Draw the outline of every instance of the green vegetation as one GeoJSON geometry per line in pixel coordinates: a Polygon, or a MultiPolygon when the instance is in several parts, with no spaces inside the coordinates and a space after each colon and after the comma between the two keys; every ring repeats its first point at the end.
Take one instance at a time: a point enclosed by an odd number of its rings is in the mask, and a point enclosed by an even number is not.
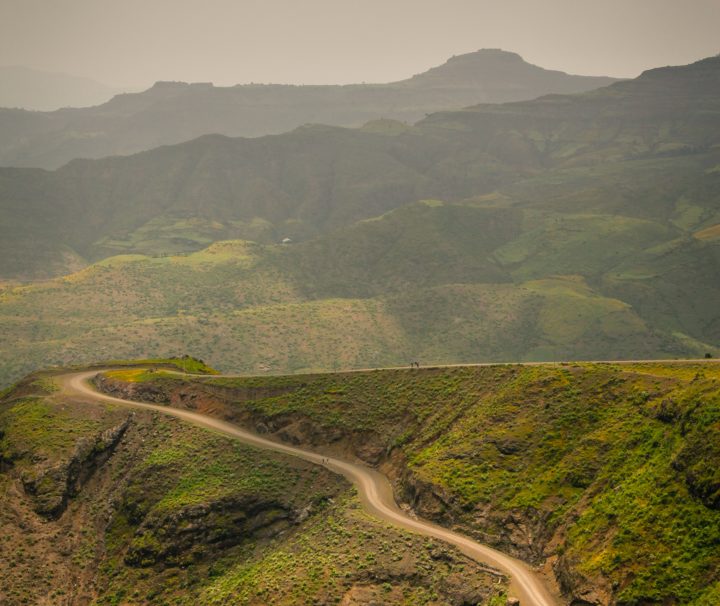
{"type": "Polygon", "coordinates": [[[120,412],[110,407],[106,410],[98,412],[95,407],[88,405],[69,406],[61,405],[46,397],[38,396],[29,396],[13,400],[11,405],[0,406],[0,459],[13,460],[17,464],[31,465],[31,458],[49,460],[70,456],[80,437],[99,433],[114,423],[122,416],[120,412]]]}
{"type": "MultiPolygon", "coordinates": [[[[214,580],[199,595],[200,601],[207,604],[260,603],[270,599],[275,603],[298,604],[332,602],[331,591],[346,595],[359,585],[364,593],[381,597],[382,603],[416,605],[435,604],[447,594],[448,578],[452,575],[464,576],[464,582],[471,584],[463,590],[466,595],[482,595],[482,584],[468,575],[472,567],[466,562],[460,562],[446,551],[447,561],[441,562],[437,552],[445,550],[442,545],[379,525],[362,512],[356,498],[346,497],[339,503],[325,510],[322,517],[300,535],[281,545],[276,545],[266,559],[239,565],[227,563],[227,572],[214,580]],[[289,582],[283,586],[277,579],[289,574],[289,582]],[[359,579],[378,577],[376,582],[365,583],[359,579]],[[407,574],[414,570],[420,577],[414,580],[407,574]],[[379,581],[384,575],[389,581],[379,581]]],[[[496,588],[490,595],[505,598],[496,588]]]]}
{"type": "Polygon", "coordinates": [[[103,367],[112,366],[122,366],[141,367],[139,368],[131,368],[125,371],[117,371],[124,372],[124,377],[129,378],[135,374],[150,373],[154,372],[159,368],[165,368],[169,367],[173,369],[180,370],[185,373],[198,374],[219,374],[216,370],[207,365],[203,361],[188,355],[180,357],[127,360],[112,360],[102,363],[103,367]]]}
{"type": "MultiPolygon", "coordinates": [[[[166,473],[170,484],[161,483],[152,489],[162,496],[153,506],[153,511],[172,511],[205,502],[219,501],[230,495],[241,493],[260,495],[267,493],[277,498],[299,482],[310,482],[318,470],[314,468],[307,478],[300,478],[297,471],[287,465],[274,460],[266,460],[255,450],[230,443],[224,439],[204,435],[192,442],[173,441],[171,446],[156,448],[140,465],[141,469],[166,473]],[[194,461],[193,467],[188,468],[187,461],[194,461]]],[[[143,500],[152,499],[143,483],[139,482],[129,490],[143,500]]],[[[170,430],[160,421],[155,431],[171,436],[170,430]]]]}
{"type": "MultiPolygon", "coordinates": [[[[345,598],[371,595],[387,604],[448,606],[466,601],[489,605],[504,603],[505,585],[451,548],[380,524],[360,510],[359,501],[346,482],[317,465],[245,446],[232,440],[161,415],[69,400],[58,391],[43,392],[50,380],[30,376],[0,401],[0,489],[3,493],[0,523],[3,557],[0,561],[0,601],[11,606],[37,602],[48,596],[55,601],[82,592],[93,597],[92,604],[226,604],[230,605],[297,604],[338,604],[345,598]],[[69,504],[61,517],[42,518],[28,509],[52,492],[63,492],[69,504]],[[89,447],[121,422],[128,426],[111,452],[89,447]],[[45,394],[21,397],[27,390],[45,394]]],[[[180,374],[130,367],[112,374],[141,383],[156,380],[177,386],[180,374]]]]}
{"type": "Polygon", "coordinates": [[[89,362],[113,357],[142,358],[189,352],[228,372],[285,372],[404,365],[414,358],[426,363],[517,360],[667,358],[720,355],[720,325],[717,314],[720,239],[714,236],[720,217],[720,148],[717,144],[720,109],[720,60],[712,58],[684,67],[653,70],[638,78],[589,93],[436,113],[409,128],[381,121],[361,130],[311,125],[280,136],[251,139],[208,137],[130,157],[74,162],[55,172],[13,169],[0,170],[2,276],[23,279],[66,272],[66,277],[24,284],[0,282],[0,382],[12,381],[39,366],[89,362]]]}
{"type": "MultiPolygon", "coordinates": [[[[716,314],[713,245],[677,240],[675,233],[649,221],[591,216],[549,220],[536,236],[544,255],[525,249],[524,222],[534,215],[472,201],[461,203],[418,202],[315,240],[284,246],[228,241],[188,255],[157,258],[141,256],[113,257],[64,278],[0,290],[0,326],[7,337],[0,348],[0,380],[10,381],[44,364],[82,364],[118,356],[133,358],[172,356],[177,351],[188,351],[229,372],[287,372],[404,365],[415,358],[425,363],[522,360],[702,357],[705,353],[720,354],[712,322],[716,314]],[[614,229],[630,229],[634,250],[650,245],[637,232],[674,238],[668,246],[652,247],[619,264],[611,251],[603,258],[595,244],[584,255],[576,240],[601,230],[606,241],[614,229]],[[688,291],[703,293],[699,301],[682,295],[688,291]],[[561,233],[572,234],[570,251],[561,233]],[[540,257],[548,270],[544,277],[538,266],[540,257]]],[[[170,363],[189,372],[208,372],[188,359],[158,360],[149,363],[170,363]]]]}
{"type": "Polygon", "coordinates": [[[464,525],[502,548],[536,561],[557,555],[570,571],[570,591],[589,585],[605,589],[623,604],[663,603],[710,604],[720,588],[720,448],[720,366],[712,363],[573,364],[380,371],[302,376],[198,379],[189,382],[199,395],[209,386],[225,389],[226,410],[243,415],[248,411],[265,424],[305,419],[322,431],[307,435],[345,436],[349,444],[361,444],[359,453],[391,451],[391,461],[404,461],[413,485],[423,487],[414,504],[423,514],[464,525]],[[515,523],[531,529],[528,533],[512,534],[515,523]]]}

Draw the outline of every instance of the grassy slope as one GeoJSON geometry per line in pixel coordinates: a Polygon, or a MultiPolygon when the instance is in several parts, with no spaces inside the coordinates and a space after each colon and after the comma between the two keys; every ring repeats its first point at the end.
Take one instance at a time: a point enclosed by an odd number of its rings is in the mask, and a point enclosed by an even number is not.
{"type": "Polygon", "coordinates": [[[285,246],[267,246],[239,241],[219,242],[200,252],[182,256],[150,257],[135,255],[113,257],[64,278],[0,290],[0,323],[6,338],[0,349],[1,380],[13,379],[43,364],[87,363],[102,358],[166,356],[188,350],[217,366],[230,371],[291,371],[403,365],[415,357],[427,362],[578,359],[701,355],[718,343],[715,301],[718,286],[711,278],[717,264],[717,240],[684,239],[683,232],[646,219],[604,215],[564,215],[516,210],[501,198],[453,204],[430,201],[413,204],[315,240],[285,246]],[[683,294],[686,288],[704,294],[696,300],[683,294]]]}
{"type": "Polygon", "coordinates": [[[350,130],[319,126],[260,140],[231,140],[214,136],[128,158],[73,163],[58,173],[0,170],[0,187],[10,204],[1,258],[33,263],[34,230],[48,243],[66,204],[72,225],[65,232],[86,256],[146,252],[154,255],[195,250],[220,237],[245,237],[267,242],[290,236],[297,242],[285,247],[244,243],[216,243],[198,253],[170,256],[117,255],[65,278],[17,287],[0,283],[0,322],[7,346],[0,354],[1,382],[44,364],[86,361],[114,356],[164,356],[188,350],[230,371],[290,371],[404,364],[410,359],[438,362],[452,361],[695,356],[719,351],[720,327],[717,312],[720,239],[708,236],[720,221],[720,149],[717,145],[719,64],[715,58],[686,67],[652,71],[635,80],[592,93],[439,113],[409,128],[350,130]],[[443,197],[455,203],[411,202],[425,196],[443,197]],[[16,222],[29,218],[29,232],[16,222]]]}
{"type": "Polygon", "coordinates": [[[458,522],[487,540],[537,560],[549,558],[557,570],[571,569],[578,587],[587,582],[608,592],[623,604],[670,603],[713,605],[720,591],[720,499],[718,432],[720,420],[720,367],[712,365],[635,364],[626,366],[569,364],[560,366],[463,368],[416,371],[389,371],[271,378],[207,379],[212,384],[234,389],[242,398],[228,393],[228,403],[266,419],[284,419],[290,414],[306,418],[320,428],[339,430],[394,448],[391,460],[400,461],[421,484],[432,486],[438,500],[418,502],[430,514],[458,522]],[[525,530],[512,535],[519,522],[525,530]]]}
{"type": "Polygon", "coordinates": [[[80,487],[60,520],[45,522],[29,510],[34,500],[21,483],[64,464],[82,442],[89,440],[128,417],[128,412],[118,407],[69,403],[53,394],[51,378],[22,383],[0,403],[0,489],[4,492],[1,516],[5,556],[0,563],[0,600],[9,605],[28,603],[49,604],[84,593],[95,604],[265,604],[271,595],[274,604],[332,604],[357,591],[373,593],[388,604],[448,604],[459,595],[473,595],[488,605],[494,595],[503,603],[501,586],[492,587],[492,579],[460,555],[441,546],[376,523],[360,511],[356,498],[344,482],[318,467],[288,458],[259,451],[170,419],[136,414],[115,452],[80,487]]]}
{"type": "Polygon", "coordinates": [[[170,355],[178,351],[191,351],[214,364],[230,370],[296,371],[311,368],[340,368],[403,364],[412,357],[435,362],[520,359],[587,358],[697,354],[712,348],[690,343],[686,346],[668,335],[656,334],[626,304],[593,291],[579,279],[546,279],[517,284],[456,284],[409,289],[403,293],[367,298],[326,298],[308,301],[290,281],[256,285],[268,274],[243,275],[232,262],[217,267],[217,275],[234,276],[216,288],[200,286],[214,275],[205,268],[180,267],[181,278],[167,261],[138,260],[88,272],[73,280],[6,291],[0,306],[7,347],[3,353],[3,380],[9,380],[43,363],[80,363],[99,358],[170,355]],[[268,300],[261,299],[263,290],[269,290],[268,300]]]}

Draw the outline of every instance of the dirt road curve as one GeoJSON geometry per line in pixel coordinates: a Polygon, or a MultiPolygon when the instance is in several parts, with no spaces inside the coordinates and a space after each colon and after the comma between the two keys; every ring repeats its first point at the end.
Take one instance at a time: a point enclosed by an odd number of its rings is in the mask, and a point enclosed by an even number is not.
{"type": "Polygon", "coordinates": [[[395,502],[392,489],[386,477],[371,468],[318,454],[261,437],[232,424],[198,413],[168,407],[125,400],[109,396],[96,391],[89,381],[99,370],[56,376],[65,394],[87,400],[102,401],[140,409],[151,410],[170,415],[239,440],[247,444],[297,457],[316,464],[323,465],[330,470],[344,476],[355,485],[365,508],[373,515],[396,526],[424,535],[436,538],[456,546],[466,555],[479,562],[501,570],[511,577],[510,594],[520,600],[521,606],[557,606],[560,602],[547,588],[541,576],[524,563],[462,535],[425,521],[411,517],[398,508],[395,502]]]}

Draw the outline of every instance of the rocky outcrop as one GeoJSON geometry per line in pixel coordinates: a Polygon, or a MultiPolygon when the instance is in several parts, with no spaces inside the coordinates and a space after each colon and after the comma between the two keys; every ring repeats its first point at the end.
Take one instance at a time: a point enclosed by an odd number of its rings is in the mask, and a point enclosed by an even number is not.
{"type": "Polygon", "coordinates": [[[412,473],[409,469],[404,468],[399,475],[399,481],[395,483],[402,488],[402,500],[410,504],[414,510],[424,517],[435,520],[441,520],[448,524],[456,522],[453,512],[452,498],[439,487],[423,480],[412,473]]]}
{"type": "MultiPolygon", "coordinates": [[[[3,450],[0,450],[0,473],[4,473],[8,471],[13,465],[12,459],[6,456],[3,450]]],[[[4,436],[4,431],[0,427],[0,442],[4,436]]]]}
{"type": "Polygon", "coordinates": [[[99,373],[93,380],[97,388],[101,391],[115,397],[128,399],[150,403],[169,404],[169,398],[166,389],[162,386],[147,382],[139,383],[128,383],[108,378],[99,373]]]}
{"type": "Polygon", "coordinates": [[[422,517],[442,523],[446,526],[462,526],[462,531],[481,542],[492,545],[509,554],[535,564],[541,564],[547,557],[546,548],[552,537],[552,531],[548,520],[549,514],[529,507],[510,511],[495,511],[491,505],[478,505],[470,511],[451,494],[447,492],[440,486],[427,481],[415,474],[407,465],[399,451],[393,451],[382,468],[394,481],[402,501],[409,504],[415,512],[422,517]]]}
{"type": "Polygon", "coordinates": [[[482,541],[496,546],[505,552],[537,565],[541,564],[547,556],[546,547],[552,536],[552,529],[549,521],[550,513],[540,511],[531,507],[499,512],[495,510],[489,505],[475,507],[471,515],[472,528],[488,529],[484,532],[477,532],[475,537],[482,541]]]}
{"type": "Polygon", "coordinates": [[[569,606],[607,606],[614,603],[611,591],[598,579],[589,579],[577,572],[577,568],[566,557],[561,555],[554,562],[552,566],[553,571],[563,593],[568,599],[569,606]]]}
{"type": "Polygon", "coordinates": [[[279,535],[304,519],[308,512],[295,510],[288,504],[275,501],[265,501],[256,497],[242,499],[226,499],[163,512],[154,511],[141,521],[125,555],[125,562],[134,567],[161,566],[182,566],[205,558],[211,554],[251,539],[266,539],[279,535]]]}
{"type": "Polygon", "coordinates": [[[48,519],[57,519],[65,510],[70,499],[79,493],[82,487],[99,467],[110,457],[128,428],[132,417],[128,416],[123,422],[102,432],[93,438],[82,438],[77,442],[73,451],[68,459],[52,466],[27,472],[21,477],[25,492],[32,497],[36,513],[48,519]]]}
{"type": "Polygon", "coordinates": [[[686,484],[690,493],[707,507],[711,509],[720,510],[720,473],[715,462],[720,460],[720,428],[717,424],[699,427],[688,433],[685,438],[685,443],[673,462],[673,468],[683,475],[686,484]]]}
{"type": "MultiPolygon", "coordinates": [[[[414,554],[408,552],[399,560],[377,563],[369,567],[365,572],[352,577],[353,584],[345,594],[340,603],[349,605],[366,606],[405,602],[402,598],[401,588],[403,584],[410,586],[427,587],[431,586],[443,602],[455,606],[479,606],[488,603],[493,594],[492,585],[494,581],[507,582],[507,578],[496,570],[478,566],[476,575],[469,582],[468,575],[460,573],[450,573],[438,581],[432,578],[427,569],[419,564],[414,554]]],[[[457,556],[441,545],[432,550],[431,556],[433,560],[447,564],[451,567],[458,564],[457,556]]]]}

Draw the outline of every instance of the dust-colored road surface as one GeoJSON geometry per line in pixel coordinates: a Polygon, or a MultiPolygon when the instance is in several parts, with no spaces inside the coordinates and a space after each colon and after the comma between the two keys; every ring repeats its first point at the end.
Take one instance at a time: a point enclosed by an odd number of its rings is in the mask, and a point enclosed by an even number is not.
{"type": "Polygon", "coordinates": [[[66,395],[89,400],[101,401],[131,407],[155,411],[182,419],[191,423],[226,435],[248,444],[294,456],[325,467],[345,477],[355,485],[365,508],[373,515],[396,526],[453,544],[472,559],[500,570],[511,578],[510,594],[520,600],[521,606],[556,606],[561,602],[552,595],[541,576],[523,562],[477,542],[467,537],[426,521],[411,517],[398,508],[395,502],[391,485],[385,476],[370,468],[273,441],[252,433],[232,424],[199,413],[162,406],[125,400],[106,395],[96,391],[88,381],[100,371],[90,371],[63,375],[56,377],[66,395]]]}

